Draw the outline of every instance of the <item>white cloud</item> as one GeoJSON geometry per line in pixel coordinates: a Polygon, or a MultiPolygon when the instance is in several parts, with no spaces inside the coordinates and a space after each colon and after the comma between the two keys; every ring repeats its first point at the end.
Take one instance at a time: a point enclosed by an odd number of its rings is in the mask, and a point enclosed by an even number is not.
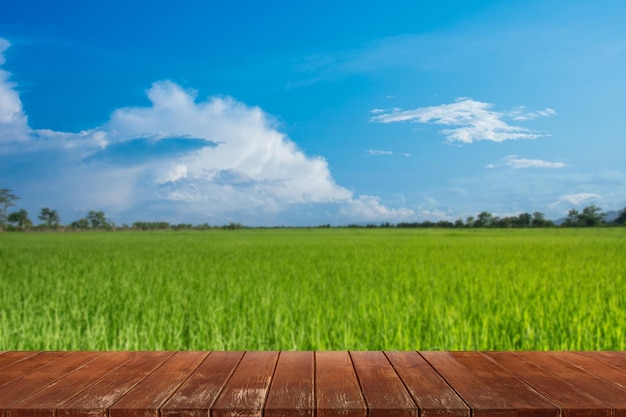
{"type": "MultiPolygon", "coordinates": [[[[476,101],[469,98],[459,98],[454,103],[427,107],[422,107],[411,110],[403,110],[395,109],[389,112],[376,115],[369,120],[373,122],[387,123],[408,122],[454,126],[454,128],[444,129],[440,132],[446,136],[448,142],[458,142],[470,144],[476,141],[484,140],[496,142],[502,142],[507,140],[532,139],[540,137],[544,135],[523,127],[511,125],[505,122],[506,114],[491,110],[492,104],[476,101]]],[[[550,108],[551,112],[542,111],[547,116],[555,113],[550,108]]]]}
{"type": "Polygon", "coordinates": [[[507,113],[508,116],[517,121],[531,120],[540,117],[547,117],[557,115],[556,111],[550,108],[546,108],[546,109],[533,112],[527,112],[524,107],[520,107],[507,113]]]}
{"type": "Polygon", "coordinates": [[[388,150],[382,150],[370,149],[368,150],[367,151],[367,155],[372,156],[377,156],[386,155],[390,156],[393,155],[393,152],[388,150]]]}
{"type": "Polygon", "coordinates": [[[352,199],[349,203],[344,205],[340,210],[341,214],[349,218],[359,218],[365,221],[387,221],[394,222],[411,220],[415,220],[415,212],[411,209],[405,208],[391,209],[383,205],[378,197],[366,195],[362,195],[355,199],[352,199]]]}
{"type": "Polygon", "coordinates": [[[509,155],[502,158],[501,162],[494,164],[489,164],[485,167],[490,168],[503,167],[507,167],[515,169],[538,168],[551,168],[553,169],[566,167],[567,165],[561,162],[553,162],[535,159],[528,159],[520,158],[515,155],[509,155]]]}
{"type": "MultiPolygon", "coordinates": [[[[0,142],[14,142],[26,140],[30,131],[25,113],[23,111],[22,104],[18,94],[13,87],[15,87],[9,80],[10,74],[0,68],[0,142]]],[[[10,47],[10,43],[4,39],[0,37],[0,67],[5,61],[4,52],[10,47]]]]}
{"type": "Polygon", "coordinates": [[[590,193],[578,193],[574,194],[570,194],[562,196],[550,206],[555,206],[563,203],[567,203],[575,205],[579,205],[588,200],[601,198],[600,194],[590,193]]]}
{"type": "MultiPolygon", "coordinates": [[[[66,216],[83,216],[90,209],[104,210],[113,217],[129,221],[157,218],[178,222],[209,222],[215,224],[231,221],[240,221],[252,225],[283,224],[283,219],[295,219],[293,224],[303,224],[298,219],[305,218],[318,223],[332,221],[340,213],[347,222],[370,220],[376,218],[387,221],[407,213],[406,209],[388,209],[375,197],[355,197],[352,192],[336,183],[324,158],[305,154],[287,137],[277,129],[273,118],[257,107],[252,107],[229,97],[211,97],[205,101],[197,100],[196,94],[168,81],[155,82],[147,92],[151,105],[144,107],[131,107],[115,110],[109,121],[102,126],[77,133],[33,130],[29,127],[18,93],[8,79],[10,75],[0,69],[0,153],[3,159],[0,170],[6,186],[19,192],[23,205],[30,200],[33,207],[49,204],[66,216]],[[331,207],[333,211],[321,216],[316,207],[331,207]]],[[[4,52],[10,44],[0,38],[0,64],[4,62],[4,52]]]]}

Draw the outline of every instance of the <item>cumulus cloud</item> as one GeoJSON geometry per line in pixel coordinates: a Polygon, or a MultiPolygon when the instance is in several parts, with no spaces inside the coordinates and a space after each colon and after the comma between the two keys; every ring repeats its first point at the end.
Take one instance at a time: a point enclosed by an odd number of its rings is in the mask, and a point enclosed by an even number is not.
{"type": "MultiPolygon", "coordinates": [[[[9,73],[0,68],[0,142],[17,141],[21,141],[26,140],[30,132],[28,125],[26,116],[23,110],[21,101],[17,92],[14,88],[15,86],[9,81],[10,77],[9,73]]],[[[5,63],[4,52],[10,47],[10,43],[4,39],[0,37],[0,66],[5,63]]]]}
{"type": "Polygon", "coordinates": [[[489,168],[506,167],[515,169],[538,168],[547,168],[551,169],[562,168],[566,167],[567,165],[561,162],[553,162],[536,159],[530,159],[520,158],[515,155],[509,155],[502,158],[501,162],[494,164],[489,164],[485,167],[489,168]]]}
{"type": "Polygon", "coordinates": [[[411,209],[405,208],[391,209],[383,205],[378,197],[366,195],[362,195],[357,198],[353,199],[347,204],[343,205],[340,211],[340,213],[348,218],[359,218],[365,221],[390,221],[395,222],[415,219],[415,212],[411,209]]]}
{"type": "MultiPolygon", "coordinates": [[[[352,192],[336,183],[324,157],[307,155],[277,128],[273,118],[258,107],[249,106],[230,97],[212,97],[199,101],[196,93],[169,81],[157,81],[146,91],[151,104],[144,107],[128,107],[115,110],[106,124],[78,133],[31,129],[14,85],[9,82],[9,74],[0,69],[0,152],[3,156],[0,166],[0,176],[11,183],[4,186],[29,191],[21,192],[22,202],[33,200],[35,206],[50,205],[61,211],[99,209],[127,221],[156,218],[172,221],[212,222],[239,221],[255,224],[281,223],[281,213],[292,220],[296,214],[320,221],[329,221],[306,213],[307,209],[315,210],[316,205],[335,208],[335,215],[349,213],[348,221],[361,221],[379,217],[383,221],[402,214],[404,209],[388,209],[375,197],[355,197],[352,192]]],[[[4,62],[4,52],[10,44],[0,38],[0,64],[4,62]]],[[[69,215],[80,215],[73,211],[69,215]]]]}
{"type": "MultiPolygon", "coordinates": [[[[371,118],[372,122],[386,123],[409,122],[450,126],[455,126],[441,131],[449,143],[456,142],[469,144],[481,140],[500,142],[508,140],[529,139],[537,138],[545,135],[522,127],[509,124],[505,120],[510,115],[492,110],[493,104],[476,101],[469,98],[459,98],[454,103],[427,107],[422,107],[410,110],[393,109],[385,113],[381,113],[371,118]]],[[[556,114],[553,110],[549,109],[544,111],[532,113],[528,112],[527,116],[531,114],[535,117],[556,114]]],[[[518,108],[516,115],[521,118],[522,114],[518,108]]]]}
{"type": "Polygon", "coordinates": [[[599,194],[591,193],[578,193],[572,194],[565,195],[561,197],[551,205],[555,206],[560,204],[565,203],[576,205],[579,205],[590,199],[597,199],[601,197],[599,194]]]}

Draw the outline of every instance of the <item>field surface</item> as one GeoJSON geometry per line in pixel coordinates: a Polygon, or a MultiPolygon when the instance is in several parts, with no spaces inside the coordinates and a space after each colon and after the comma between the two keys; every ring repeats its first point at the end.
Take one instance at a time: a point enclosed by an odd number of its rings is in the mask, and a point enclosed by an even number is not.
{"type": "Polygon", "coordinates": [[[460,350],[626,350],[626,228],[610,229],[474,230],[339,229],[297,229],[166,232],[0,233],[0,350],[460,350]]]}

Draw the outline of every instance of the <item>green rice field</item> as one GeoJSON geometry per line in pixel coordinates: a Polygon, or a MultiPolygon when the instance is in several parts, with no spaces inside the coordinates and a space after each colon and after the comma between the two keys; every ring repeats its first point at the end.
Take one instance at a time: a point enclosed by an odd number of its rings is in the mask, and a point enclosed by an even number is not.
{"type": "Polygon", "coordinates": [[[596,228],[592,229],[483,230],[348,229],[256,229],[173,232],[0,233],[0,350],[476,350],[626,350],[626,228],[596,228]]]}

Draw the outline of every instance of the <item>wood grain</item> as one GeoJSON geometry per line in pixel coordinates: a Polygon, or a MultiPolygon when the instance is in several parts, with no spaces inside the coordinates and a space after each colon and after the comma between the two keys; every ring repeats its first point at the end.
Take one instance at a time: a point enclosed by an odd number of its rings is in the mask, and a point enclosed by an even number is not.
{"type": "Polygon", "coordinates": [[[315,352],[316,367],[315,384],[317,417],[367,417],[367,409],[353,365],[348,352],[315,352]]]}
{"type": "Polygon", "coordinates": [[[131,354],[128,352],[106,352],[74,371],[66,374],[23,400],[14,403],[7,409],[7,417],[55,417],[55,410],[61,405],[75,395],[92,384],[105,375],[111,372],[116,368],[129,359],[131,354]]]}
{"type": "Polygon", "coordinates": [[[261,417],[264,404],[267,396],[278,357],[280,352],[246,352],[232,376],[224,388],[211,411],[211,417],[261,417]]]}
{"type": "Polygon", "coordinates": [[[0,417],[584,417],[626,417],[626,352],[346,352],[218,352],[0,352],[0,417]]]}
{"type": "Polygon", "coordinates": [[[240,362],[244,352],[212,352],[188,379],[165,404],[161,409],[161,417],[208,417],[210,408],[240,362]]]}
{"type": "Polygon", "coordinates": [[[314,417],[314,352],[281,352],[278,361],[267,400],[264,409],[264,417],[314,417]]]}
{"type": "Polygon", "coordinates": [[[109,417],[158,417],[160,408],[167,400],[191,374],[207,356],[209,352],[178,352],[169,358],[159,367],[140,382],[109,409],[109,417]]]}
{"type": "Polygon", "coordinates": [[[570,363],[562,358],[562,352],[524,352],[520,354],[531,362],[568,383],[587,395],[607,404],[613,409],[616,417],[626,416],[626,392],[623,388],[611,383],[606,380],[570,363]]]}
{"type": "Polygon", "coordinates": [[[529,361],[525,358],[513,352],[490,352],[485,354],[520,380],[532,387],[561,409],[565,417],[612,417],[611,407],[604,403],[586,394],[575,387],[529,361]]]}
{"type": "Polygon", "coordinates": [[[59,417],[108,417],[108,409],[145,378],[172,356],[175,352],[134,352],[130,359],[113,372],[104,377],[96,383],[79,393],[63,404],[57,411],[59,417]]]}
{"type": "Polygon", "coordinates": [[[422,417],[470,417],[470,409],[460,397],[430,365],[425,359],[416,352],[395,352],[387,351],[386,355],[419,408],[422,417]]]}

